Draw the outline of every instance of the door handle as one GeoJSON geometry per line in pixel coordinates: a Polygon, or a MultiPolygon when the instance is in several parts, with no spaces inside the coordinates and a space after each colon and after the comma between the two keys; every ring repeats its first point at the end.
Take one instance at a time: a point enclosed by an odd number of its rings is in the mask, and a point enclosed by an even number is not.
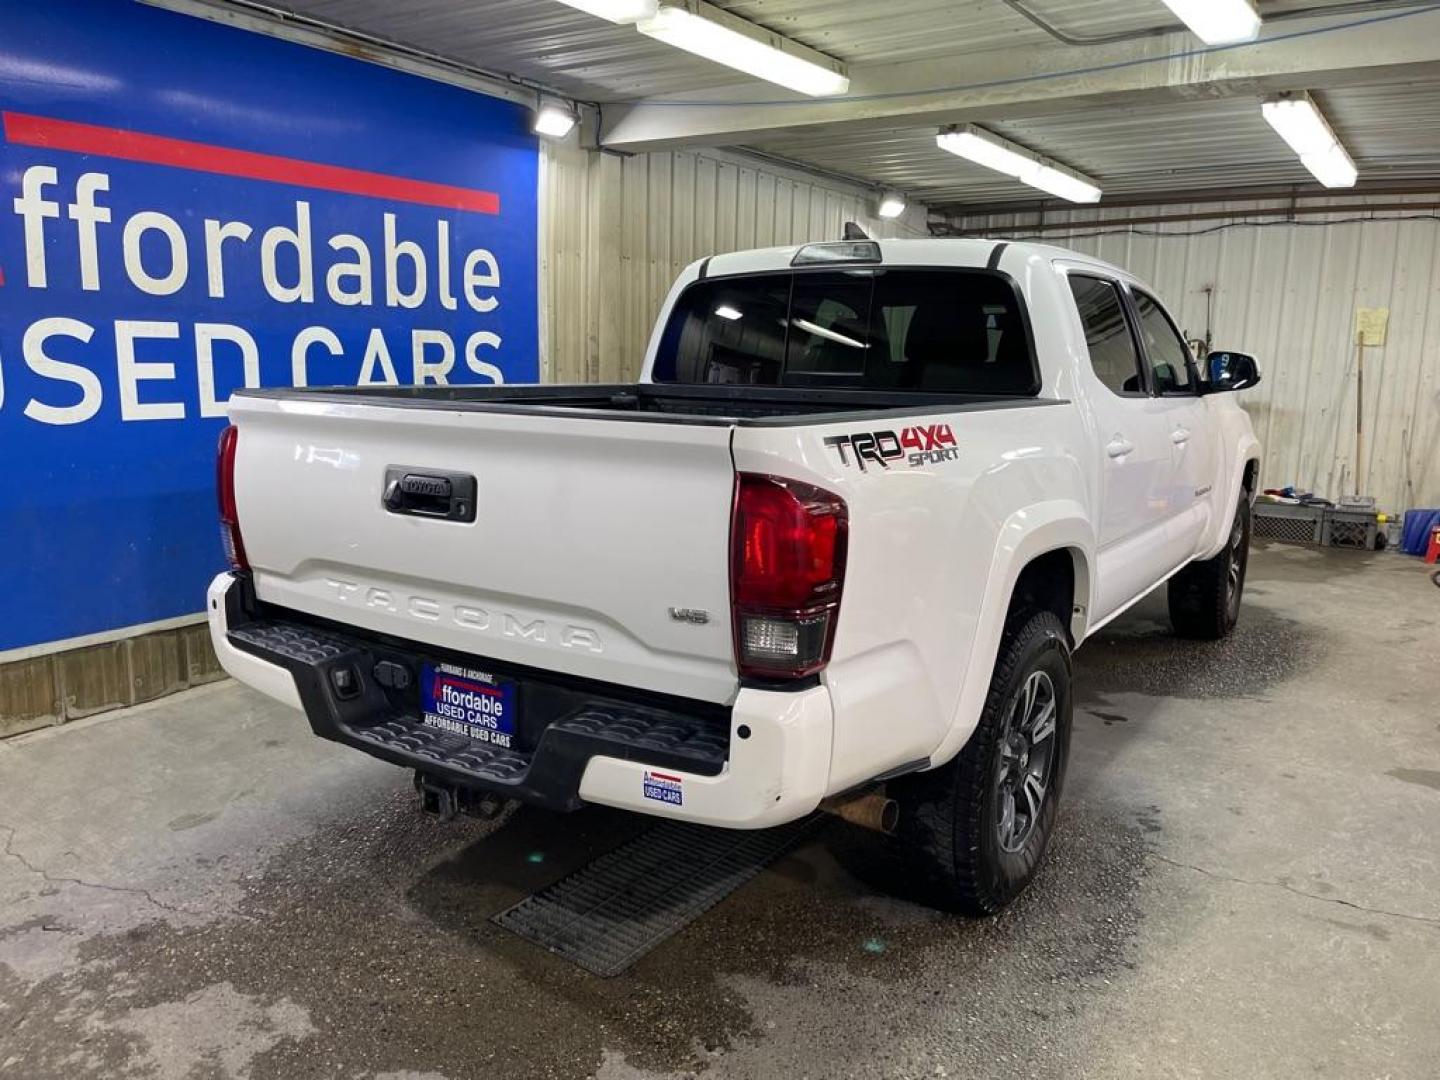
{"type": "Polygon", "coordinates": [[[1135,446],[1118,433],[1106,446],[1107,455],[1113,459],[1120,459],[1134,451],[1135,446]]]}
{"type": "Polygon", "coordinates": [[[1171,434],[1171,438],[1173,443],[1178,446],[1182,446],[1189,442],[1191,435],[1190,430],[1182,427],[1174,430],[1171,434]]]}

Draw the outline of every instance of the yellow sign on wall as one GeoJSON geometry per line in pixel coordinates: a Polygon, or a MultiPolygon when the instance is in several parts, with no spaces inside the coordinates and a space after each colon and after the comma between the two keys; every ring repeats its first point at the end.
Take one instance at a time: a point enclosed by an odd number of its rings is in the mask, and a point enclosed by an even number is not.
{"type": "Polygon", "coordinates": [[[1389,308],[1359,308],[1356,312],[1356,338],[1359,344],[1366,346],[1385,346],[1390,312],[1389,308]]]}

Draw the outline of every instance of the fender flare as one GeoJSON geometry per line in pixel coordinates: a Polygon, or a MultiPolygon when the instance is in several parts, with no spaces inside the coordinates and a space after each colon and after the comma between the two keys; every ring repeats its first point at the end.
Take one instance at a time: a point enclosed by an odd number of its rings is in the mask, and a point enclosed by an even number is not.
{"type": "Polygon", "coordinates": [[[1090,616],[1095,578],[1095,529],[1085,508],[1076,500],[1062,499],[1033,504],[1013,512],[999,528],[986,588],[969,655],[965,660],[960,696],[945,737],[931,755],[931,768],[941,766],[957,755],[975,729],[990,684],[1013,592],[1022,570],[1037,557],[1059,550],[1069,550],[1075,560],[1075,603],[1084,605],[1084,612],[1073,615],[1070,622],[1072,638],[1078,644],[1085,636],[1090,616]]]}
{"type": "Polygon", "coordinates": [[[1223,478],[1225,500],[1221,503],[1212,523],[1213,534],[1197,558],[1202,561],[1218,554],[1228,538],[1233,518],[1233,509],[1238,503],[1242,488],[1245,469],[1252,460],[1257,463],[1257,479],[1256,492],[1252,492],[1251,503],[1258,492],[1258,469],[1261,458],[1261,444],[1252,432],[1246,431],[1236,440],[1234,456],[1228,459],[1231,464],[1228,475],[1223,478]]]}

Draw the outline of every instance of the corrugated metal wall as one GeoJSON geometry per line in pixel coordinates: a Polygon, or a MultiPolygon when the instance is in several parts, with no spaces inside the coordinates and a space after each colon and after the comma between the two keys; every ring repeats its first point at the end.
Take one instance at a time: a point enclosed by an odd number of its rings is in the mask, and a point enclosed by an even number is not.
{"type": "MultiPolygon", "coordinates": [[[[1243,212],[1276,202],[1163,207],[1164,215],[1234,210],[1235,218],[1160,225],[1124,224],[1125,219],[1156,215],[1156,208],[1050,214],[1046,220],[1075,223],[1075,230],[1044,233],[1044,241],[1094,254],[1152,283],[1191,338],[1204,338],[1208,327],[1215,347],[1253,352],[1261,361],[1264,382],[1241,397],[1265,446],[1263,481],[1266,486],[1296,485],[1333,498],[1354,492],[1357,361],[1354,320],[1358,308],[1390,309],[1387,344],[1364,350],[1364,445],[1359,487],[1390,510],[1440,505],[1440,221],[1434,217],[1434,199],[1416,199],[1416,211],[1376,213],[1370,221],[1361,205],[1296,220],[1245,218],[1243,212]]],[[[1022,237],[1027,219],[1002,216],[964,220],[963,228],[1005,228],[1022,237]]]]}
{"type": "Polygon", "coordinates": [[[542,379],[555,382],[622,381],[637,378],[655,316],[678,271],[694,259],[731,250],[841,238],[844,221],[858,221],[874,236],[925,235],[922,210],[891,222],[876,219],[873,192],[742,156],[713,151],[661,153],[627,157],[583,151],[568,145],[547,144],[542,158],[541,209],[542,379]]]}

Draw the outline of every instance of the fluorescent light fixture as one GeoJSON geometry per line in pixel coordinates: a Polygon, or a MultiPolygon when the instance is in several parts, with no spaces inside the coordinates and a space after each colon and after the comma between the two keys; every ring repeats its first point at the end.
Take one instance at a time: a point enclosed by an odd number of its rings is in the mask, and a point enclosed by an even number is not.
{"type": "Polygon", "coordinates": [[[658,6],[658,0],[560,0],[566,5],[617,24],[633,23],[654,17],[658,6]]]}
{"type": "Polygon", "coordinates": [[[1095,203],[1100,201],[1103,192],[1099,187],[1067,171],[1044,164],[1037,164],[1034,168],[1021,175],[1019,179],[1033,187],[1074,203],[1095,203]]]}
{"type": "Polygon", "coordinates": [[[1298,96],[1281,97],[1262,103],[1262,115],[1298,156],[1323,152],[1338,141],[1328,123],[1306,93],[1298,96]]]}
{"type": "Polygon", "coordinates": [[[743,314],[739,309],[727,304],[723,304],[714,309],[715,315],[724,319],[732,321],[738,320],[742,318],[743,314]]]}
{"type": "Polygon", "coordinates": [[[1354,187],[1358,180],[1358,170],[1353,160],[1343,146],[1337,142],[1326,150],[1318,153],[1304,155],[1300,158],[1302,163],[1322,185],[1328,188],[1347,188],[1354,187]]]}
{"type": "Polygon", "coordinates": [[[538,134],[557,139],[566,137],[577,123],[577,116],[573,111],[561,105],[546,102],[539,110],[534,120],[533,131],[538,134]]]}
{"type": "Polygon", "coordinates": [[[1207,45],[1221,45],[1256,40],[1262,25],[1261,17],[1250,0],[1164,0],[1165,4],[1207,45]]]}
{"type": "Polygon", "coordinates": [[[877,212],[879,217],[883,219],[892,219],[897,218],[903,214],[906,208],[906,201],[903,195],[894,191],[884,193],[879,203],[877,212]]]}
{"type": "Polygon", "coordinates": [[[1101,200],[1102,189],[1087,177],[973,125],[962,125],[956,128],[942,131],[936,137],[937,146],[946,151],[1016,179],[1026,184],[1068,201],[1079,203],[1094,203],[1101,200]]]}
{"type": "Polygon", "coordinates": [[[1262,103],[1262,114],[1266,120],[1300,158],[1302,163],[1322,185],[1331,188],[1352,188],[1358,180],[1358,171],[1352,159],[1308,94],[1301,93],[1282,96],[1262,103]]]}
{"type": "Polygon", "coordinates": [[[722,10],[702,0],[687,0],[679,4],[662,4],[653,18],[640,22],[636,27],[641,33],[711,61],[810,96],[830,96],[844,94],[850,86],[844,65],[833,59],[722,10]]]}
{"type": "Polygon", "coordinates": [[[941,133],[937,136],[937,144],[941,149],[1017,179],[1035,163],[1030,155],[1011,149],[996,137],[970,125],[941,133]]]}

